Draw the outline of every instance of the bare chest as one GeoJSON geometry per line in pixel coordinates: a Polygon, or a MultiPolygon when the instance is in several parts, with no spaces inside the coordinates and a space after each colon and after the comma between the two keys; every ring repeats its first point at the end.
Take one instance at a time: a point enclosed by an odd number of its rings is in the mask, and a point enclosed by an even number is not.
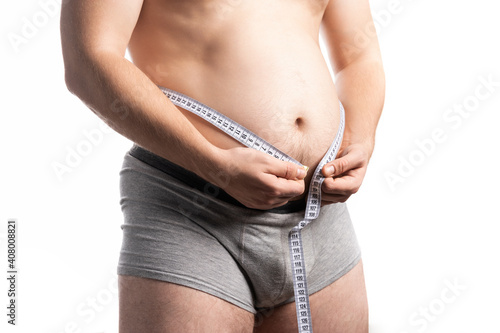
{"type": "Polygon", "coordinates": [[[149,6],[179,11],[190,16],[196,16],[201,13],[208,16],[226,14],[235,11],[252,8],[257,8],[261,10],[263,14],[267,11],[279,8],[282,14],[286,14],[289,9],[298,8],[306,9],[310,13],[322,15],[327,5],[330,0],[145,0],[144,3],[149,6]]]}

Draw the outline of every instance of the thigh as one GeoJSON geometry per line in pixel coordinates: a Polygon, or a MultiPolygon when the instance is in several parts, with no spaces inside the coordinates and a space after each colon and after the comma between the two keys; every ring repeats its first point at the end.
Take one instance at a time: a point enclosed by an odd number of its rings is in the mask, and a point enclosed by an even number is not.
{"type": "MultiPolygon", "coordinates": [[[[368,309],[362,262],[360,261],[354,268],[342,277],[327,287],[317,292],[310,296],[310,301],[314,333],[368,333],[368,309]]],[[[295,303],[289,303],[268,312],[268,316],[263,316],[263,320],[254,330],[255,333],[279,333],[298,332],[295,308],[295,303]]]]}
{"type": "Polygon", "coordinates": [[[157,280],[124,275],[119,275],[119,333],[126,333],[145,332],[152,333],[167,333],[171,332],[188,333],[220,332],[225,333],[241,333],[252,332],[254,321],[254,315],[247,311],[221,299],[198,290],[170,283],[157,280]]]}

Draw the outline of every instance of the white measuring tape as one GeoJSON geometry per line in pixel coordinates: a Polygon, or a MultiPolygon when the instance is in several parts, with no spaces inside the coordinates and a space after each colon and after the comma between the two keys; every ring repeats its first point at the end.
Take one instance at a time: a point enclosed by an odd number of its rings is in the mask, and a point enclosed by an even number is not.
{"type": "MultiPolygon", "coordinates": [[[[342,141],[345,124],[344,108],[340,102],[340,122],[337,134],[332,144],[316,168],[310,183],[304,219],[290,231],[288,240],[291,261],[298,328],[299,333],[313,333],[307,285],[305,261],[303,253],[301,231],[304,227],[319,216],[321,204],[321,186],[324,180],[321,170],[325,164],[335,159],[342,141]]],[[[249,130],[217,111],[185,95],[163,87],[159,87],[168,98],[176,105],[201,117],[246,146],[266,153],[280,160],[292,162],[300,166],[303,165],[249,130]]]]}

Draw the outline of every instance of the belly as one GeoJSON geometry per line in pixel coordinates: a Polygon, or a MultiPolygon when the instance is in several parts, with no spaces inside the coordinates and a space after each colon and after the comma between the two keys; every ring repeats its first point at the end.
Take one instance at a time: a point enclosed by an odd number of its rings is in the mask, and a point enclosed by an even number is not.
{"type": "MultiPolygon", "coordinates": [[[[157,21],[158,10],[153,11],[147,21],[147,12],[143,23],[139,22],[130,45],[130,49],[134,62],[157,84],[183,93],[219,111],[252,131],[305,165],[314,168],[326,152],[337,132],[339,121],[339,104],[334,85],[318,44],[314,17],[292,17],[299,14],[300,10],[283,14],[280,9],[276,9],[284,19],[276,19],[269,7],[266,14],[260,13],[258,8],[243,8],[241,13],[226,14],[224,21],[212,21],[210,15],[204,14],[205,20],[209,22],[203,27],[180,23],[175,26],[175,17],[167,21],[174,26],[156,28],[151,22],[157,21]]],[[[197,116],[181,109],[184,114],[209,141],[222,148],[231,148],[240,144],[197,116]]]]}

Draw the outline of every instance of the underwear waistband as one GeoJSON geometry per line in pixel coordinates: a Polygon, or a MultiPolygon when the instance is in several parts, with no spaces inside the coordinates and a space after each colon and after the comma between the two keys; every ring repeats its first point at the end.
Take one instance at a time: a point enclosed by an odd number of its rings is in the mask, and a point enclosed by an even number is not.
{"type": "MultiPolygon", "coordinates": [[[[189,186],[218,199],[234,205],[250,209],[242,204],[222,189],[208,182],[194,173],[174,163],[151,152],[135,144],[134,144],[128,153],[132,156],[145,163],[173,177],[189,186]],[[212,191],[206,191],[209,187],[212,191]]],[[[291,201],[284,205],[264,211],[266,212],[284,214],[293,213],[305,210],[306,206],[306,201],[303,199],[299,200],[291,201]]]]}

